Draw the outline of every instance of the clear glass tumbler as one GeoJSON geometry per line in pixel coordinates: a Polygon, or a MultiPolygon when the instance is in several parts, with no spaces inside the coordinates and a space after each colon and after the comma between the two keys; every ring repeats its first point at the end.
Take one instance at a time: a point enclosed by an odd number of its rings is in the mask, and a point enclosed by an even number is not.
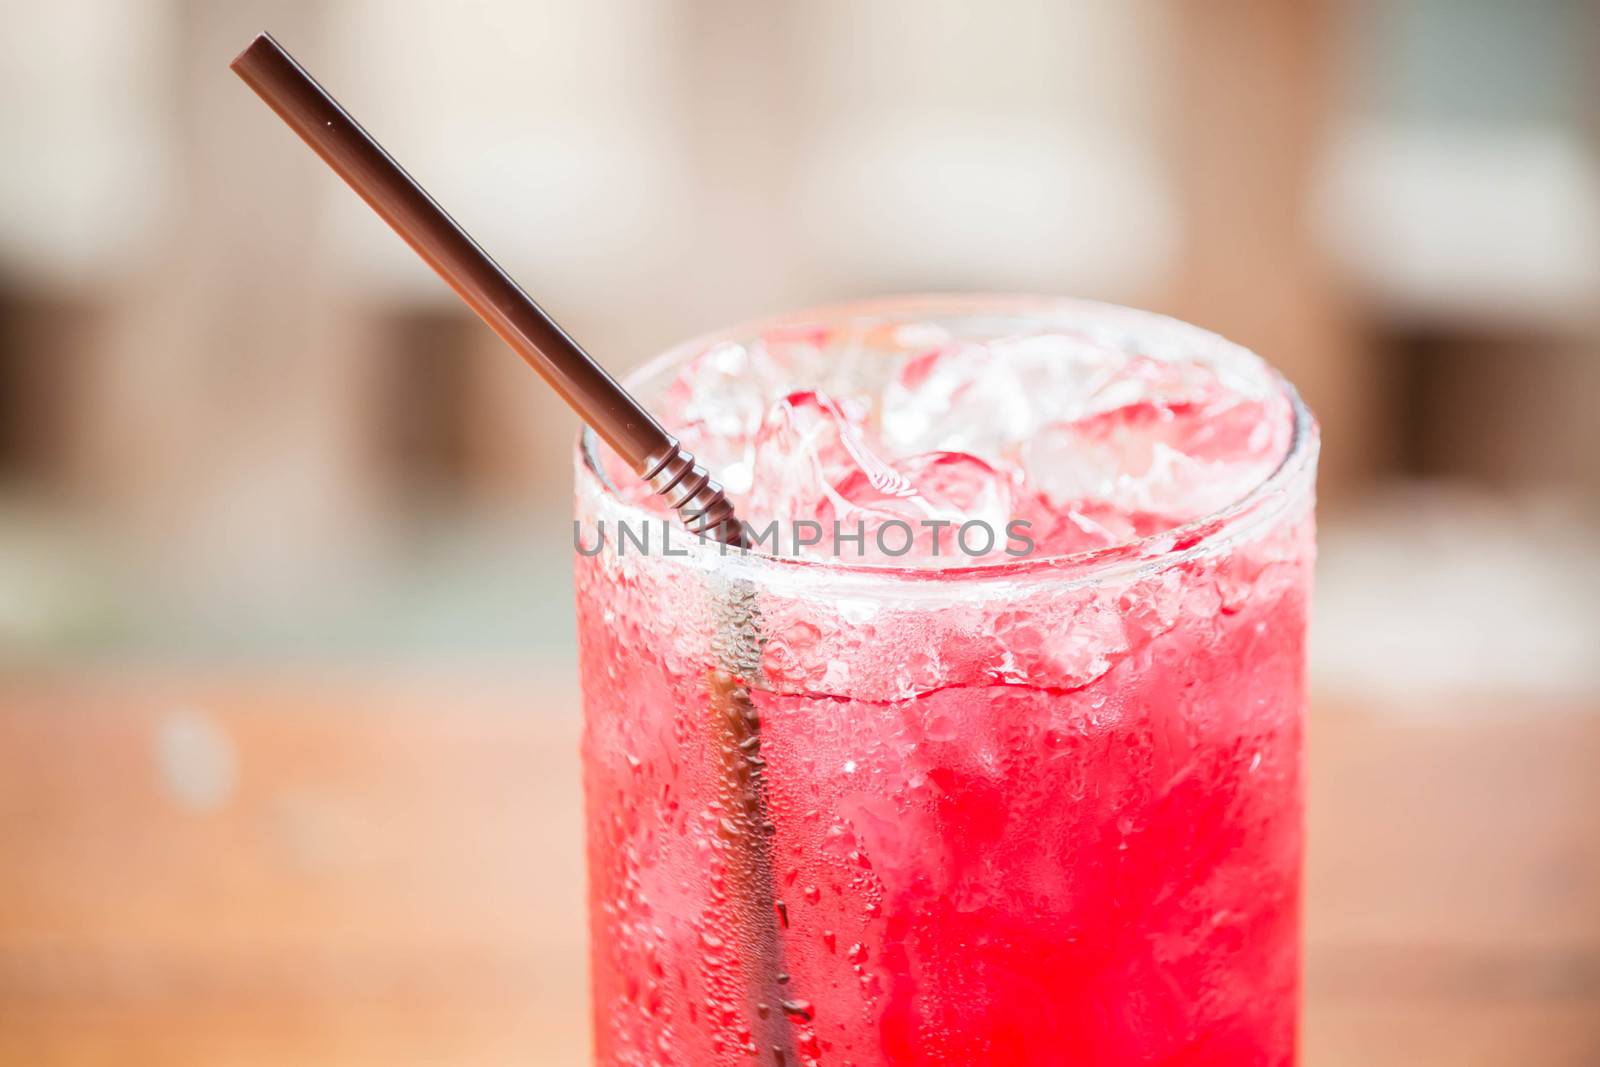
{"type": "MultiPolygon", "coordinates": [[[[938,569],[732,553],[684,539],[671,552],[607,551],[577,557],[596,1059],[603,1064],[1176,1064],[1292,1064],[1298,1013],[1307,609],[1311,580],[1317,426],[1289,385],[1249,354],[1199,329],[1122,308],[1029,298],[934,296],[814,311],[694,341],[665,355],[631,379],[647,406],[658,403],[679,370],[713,347],[814,327],[819,356],[836,369],[896,357],[887,338],[929,327],[978,340],[1043,329],[1088,330],[1162,359],[1199,362],[1286,398],[1293,423],[1281,462],[1240,498],[1197,520],[1105,549],[938,569]]],[[[585,434],[577,451],[577,517],[584,527],[661,521],[614,486],[597,442],[585,434]]]]}

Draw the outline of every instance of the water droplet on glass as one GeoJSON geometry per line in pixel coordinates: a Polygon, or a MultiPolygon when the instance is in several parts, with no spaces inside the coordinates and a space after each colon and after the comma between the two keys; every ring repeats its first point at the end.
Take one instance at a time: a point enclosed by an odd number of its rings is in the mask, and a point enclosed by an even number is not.
{"type": "Polygon", "coordinates": [[[802,999],[782,1000],[781,1006],[785,1014],[796,1020],[808,1022],[813,1019],[813,1008],[809,1001],[802,999]]]}

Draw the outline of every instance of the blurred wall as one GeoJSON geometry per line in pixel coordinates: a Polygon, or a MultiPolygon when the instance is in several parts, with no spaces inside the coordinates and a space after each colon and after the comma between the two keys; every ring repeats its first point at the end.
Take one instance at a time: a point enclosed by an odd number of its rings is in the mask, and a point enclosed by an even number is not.
{"type": "Polygon", "coordinates": [[[225,63],[260,28],[275,31],[554,313],[617,371],[692,333],[771,311],[850,296],[921,289],[1007,289],[1071,293],[1172,311],[1253,345],[1297,381],[1326,425],[1325,515],[1357,514],[1396,484],[1464,484],[1512,507],[1529,492],[1591,517],[1600,487],[1596,294],[1600,287],[1600,178],[1595,155],[1595,14],[1578,2],[1469,0],[1103,0],[1075,5],[1023,0],[985,9],[944,0],[759,6],[723,0],[602,0],[581,4],[361,0],[213,3],[202,0],[0,0],[0,89],[10,101],[0,131],[0,563],[13,592],[0,611],[0,646],[48,655],[218,641],[252,619],[257,639],[316,646],[315,627],[383,634],[382,617],[495,572],[458,561],[549,556],[529,572],[560,576],[571,420],[392,235],[231,76],[225,63]]]}

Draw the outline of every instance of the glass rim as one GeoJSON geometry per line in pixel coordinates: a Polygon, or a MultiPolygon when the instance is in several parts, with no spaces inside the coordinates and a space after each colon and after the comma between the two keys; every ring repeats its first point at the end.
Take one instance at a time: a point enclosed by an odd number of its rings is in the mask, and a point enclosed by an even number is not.
{"type": "MultiPolygon", "coordinates": [[[[832,591],[843,581],[911,587],[928,583],[941,588],[1033,580],[1055,580],[1071,586],[1096,583],[1135,573],[1152,573],[1227,549],[1276,517],[1311,489],[1321,441],[1317,422],[1291,382],[1261,355],[1203,328],[1162,314],[1099,301],[1044,295],[996,293],[931,293],[880,297],[830,304],[754,319],[703,334],[671,346],[622,378],[631,391],[650,385],[667,372],[719,344],[741,341],[774,329],[847,323],[864,326],[915,320],[915,316],[977,314],[1026,318],[1067,312],[1105,322],[1121,322],[1175,331],[1256,362],[1290,405],[1292,424],[1288,445],[1280,462],[1247,492],[1230,503],[1180,525],[1122,543],[1061,554],[1032,555],[1001,562],[939,567],[779,555],[727,549],[713,543],[696,543],[688,533],[687,554],[662,558],[761,584],[826,581],[832,591]]],[[[575,462],[580,494],[586,476],[618,519],[673,522],[668,516],[624,499],[599,462],[598,437],[585,425],[577,434],[575,462]]]]}

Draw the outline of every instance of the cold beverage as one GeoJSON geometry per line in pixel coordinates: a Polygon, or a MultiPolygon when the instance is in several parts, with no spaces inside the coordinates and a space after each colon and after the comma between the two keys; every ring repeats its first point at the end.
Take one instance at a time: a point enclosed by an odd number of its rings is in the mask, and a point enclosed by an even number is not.
{"type": "Polygon", "coordinates": [[[1295,1062],[1299,969],[1306,618],[1312,556],[1316,426],[1291,389],[1252,354],[1194,327],[1120,308],[1019,298],[920,298],[827,310],[730,332],[668,353],[630,383],[727,487],[758,548],[734,553],[684,536],[628,471],[587,438],[578,460],[576,579],[583,693],[596,1061],[620,1065],[1154,1064],[1281,1065],[1295,1062]]]}

